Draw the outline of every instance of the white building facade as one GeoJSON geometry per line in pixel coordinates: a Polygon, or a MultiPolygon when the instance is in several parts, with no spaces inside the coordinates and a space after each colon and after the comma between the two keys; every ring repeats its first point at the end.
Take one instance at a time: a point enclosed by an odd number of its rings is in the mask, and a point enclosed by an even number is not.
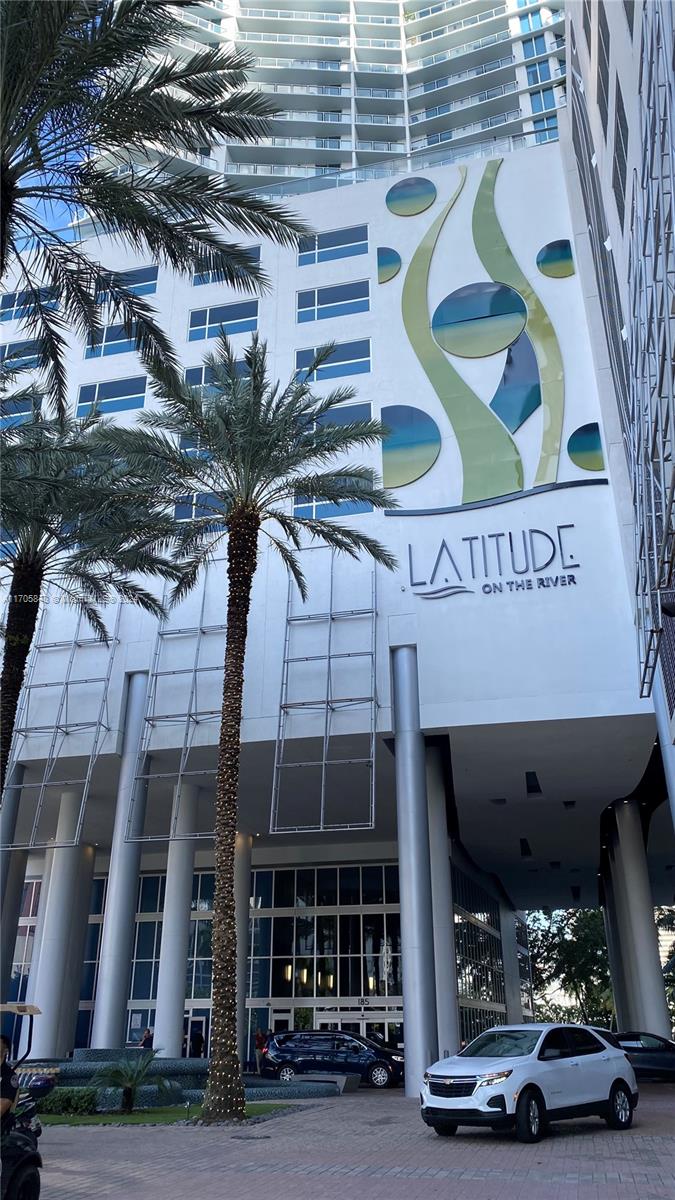
{"type": "MultiPolygon", "coordinates": [[[[404,1039],[413,1094],[420,1069],[482,1028],[531,1015],[527,944],[519,911],[530,907],[595,905],[606,829],[615,830],[608,902],[615,979],[626,1024],[669,1031],[652,908],[667,899],[673,832],[666,827],[658,856],[647,859],[643,830],[666,793],[653,762],[655,723],[651,701],[640,697],[638,659],[620,523],[625,483],[609,457],[559,148],[556,144],[398,175],[394,161],[367,182],[347,174],[291,201],[318,233],[296,252],[262,244],[261,261],[275,286],[263,297],[235,295],[216,280],[185,280],[121,254],[153,300],[194,384],[206,384],[200,362],[221,327],[242,350],[255,328],[268,340],[273,374],[284,380],[327,340],[337,344],[317,391],[345,381],[357,389],[350,407],[380,417],[391,432],[371,459],[400,502],[394,511],[339,514],[383,541],[398,557],[393,574],[310,547],[303,551],[311,596],[304,607],[275,554],[261,547],[249,626],[237,858],[242,1052],[248,1057],[255,1028],[338,1027],[404,1039]]],[[[99,644],[68,609],[47,602],[27,677],[3,814],[4,904],[13,988],[43,1008],[37,1053],[58,1058],[77,1044],[110,1049],[136,1040],[148,1024],[164,1054],[180,1055],[185,1030],[209,1034],[213,789],[225,629],[225,564],[217,559],[196,590],[162,624],[126,605],[107,611],[110,645],[99,644]]],[[[83,413],[95,398],[124,423],[155,403],[132,344],[112,325],[95,348],[71,340],[69,366],[74,409],[83,413]]],[[[310,497],[296,503],[330,518],[310,497]]]]}

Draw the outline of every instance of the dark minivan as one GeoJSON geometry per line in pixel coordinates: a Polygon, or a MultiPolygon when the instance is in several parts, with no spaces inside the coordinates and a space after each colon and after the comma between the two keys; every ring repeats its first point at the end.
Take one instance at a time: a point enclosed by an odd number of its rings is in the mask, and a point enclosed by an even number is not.
{"type": "Polygon", "coordinates": [[[291,1082],[297,1074],[360,1074],[362,1080],[373,1087],[380,1088],[400,1083],[403,1075],[404,1056],[362,1036],[334,1031],[319,1031],[276,1032],[269,1040],[262,1055],[261,1073],[266,1076],[273,1076],[284,1082],[291,1082]]]}

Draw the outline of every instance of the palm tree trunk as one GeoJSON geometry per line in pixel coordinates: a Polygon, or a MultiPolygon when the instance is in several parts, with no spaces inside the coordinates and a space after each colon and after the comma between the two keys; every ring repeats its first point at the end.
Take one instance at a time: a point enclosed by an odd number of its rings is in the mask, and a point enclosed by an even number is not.
{"type": "Polygon", "coordinates": [[[236,935],[234,885],[234,857],[238,818],[238,794],[244,665],[252,584],[256,566],[259,521],[257,515],[247,510],[234,511],[228,522],[228,594],[225,663],[215,802],[215,880],[212,935],[213,978],[210,1064],[203,1114],[205,1120],[242,1120],[245,1116],[245,1096],[237,1045],[236,935]]]}
{"type": "Polygon", "coordinates": [[[10,589],[2,670],[0,677],[0,795],[4,787],[20,692],[23,683],[28,655],[34,638],[39,609],[42,580],[42,572],[32,564],[24,565],[17,563],[13,575],[10,589]]]}

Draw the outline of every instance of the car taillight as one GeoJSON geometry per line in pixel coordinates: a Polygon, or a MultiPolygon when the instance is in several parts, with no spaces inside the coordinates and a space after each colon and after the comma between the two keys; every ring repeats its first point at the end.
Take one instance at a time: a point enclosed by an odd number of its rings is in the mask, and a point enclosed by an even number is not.
{"type": "Polygon", "coordinates": [[[267,1054],[269,1051],[268,1047],[266,1044],[262,1049],[262,1054],[267,1054]]]}

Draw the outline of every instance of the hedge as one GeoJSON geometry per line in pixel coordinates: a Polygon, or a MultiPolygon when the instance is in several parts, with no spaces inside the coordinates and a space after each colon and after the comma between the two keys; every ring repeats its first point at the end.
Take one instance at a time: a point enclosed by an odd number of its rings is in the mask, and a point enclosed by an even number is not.
{"type": "Polygon", "coordinates": [[[38,1112],[44,1114],[67,1115],[83,1115],[94,1114],[97,1109],[97,1089],[85,1087],[56,1087],[53,1091],[38,1101],[38,1112]]]}

